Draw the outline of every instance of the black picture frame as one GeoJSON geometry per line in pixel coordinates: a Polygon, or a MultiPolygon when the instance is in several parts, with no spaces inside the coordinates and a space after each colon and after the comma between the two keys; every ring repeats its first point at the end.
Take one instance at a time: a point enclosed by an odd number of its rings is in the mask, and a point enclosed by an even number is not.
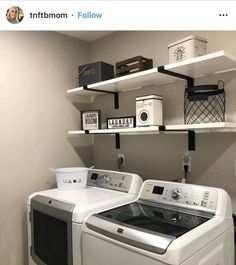
{"type": "Polygon", "coordinates": [[[84,111],[81,111],[81,129],[84,130],[94,130],[101,129],[101,111],[99,110],[88,110],[84,111]]]}

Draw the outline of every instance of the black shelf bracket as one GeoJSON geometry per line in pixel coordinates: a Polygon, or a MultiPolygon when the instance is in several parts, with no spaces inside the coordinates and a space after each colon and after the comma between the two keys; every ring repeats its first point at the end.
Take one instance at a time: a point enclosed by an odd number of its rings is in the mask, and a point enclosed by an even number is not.
{"type": "MultiPolygon", "coordinates": [[[[180,131],[187,132],[188,134],[188,150],[191,151],[195,151],[195,131],[191,130],[173,130],[165,129],[167,128],[163,125],[161,126],[159,126],[159,131],[162,132],[182,132],[180,131]]],[[[116,149],[120,149],[120,135],[119,133],[115,133],[115,137],[115,143],[116,149]]],[[[90,132],[89,130],[85,130],[85,134],[90,134],[90,132]]],[[[104,133],[108,135],[114,134],[114,133],[104,133]]],[[[99,132],[98,134],[100,134],[99,132]]],[[[101,134],[103,134],[102,132],[101,134]]]]}
{"type": "Polygon", "coordinates": [[[88,91],[92,91],[101,93],[112,94],[114,95],[114,107],[115,109],[119,109],[119,94],[118,92],[108,91],[98,89],[88,88],[86,84],[84,87],[83,85],[83,89],[88,91]]]}
{"type": "Polygon", "coordinates": [[[188,133],[188,150],[191,151],[195,151],[195,131],[189,130],[188,133]]]}
{"type": "Polygon", "coordinates": [[[116,145],[116,149],[120,149],[120,134],[118,133],[115,134],[116,145]]]}
{"type": "Polygon", "coordinates": [[[191,77],[184,75],[174,72],[167,70],[166,70],[164,66],[159,66],[158,68],[158,72],[161,73],[171,76],[173,76],[178,78],[183,79],[187,81],[187,88],[193,87],[194,85],[194,79],[191,77]]]}
{"type": "MultiPolygon", "coordinates": [[[[116,149],[120,149],[120,134],[119,133],[115,133],[115,141],[116,149]]],[[[89,130],[85,130],[85,134],[90,134],[94,134],[92,132],[90,133],[90,131],[89,130]]],[[[102,133],[97,133],[94,135],[105,135],[102,133]]],[[[114,133],[105,133],[106,135],[110,135],[114,133]]]]}
{"type": "MultiPolygon", "coordinates": [[[[194,86],[194,79],[191,77],[181,74],[177,73],[172,71],[166,70],[164,66],[161,66],[157,68],[159,73],[165,74],[167,75],[176,77],[187,81],[187,88],[190,88],[194,86]]],[[[175,132],[183,131],[188,132],[188,150],[191,151],[195,151],[195,131],[191,130],[166,130],[165,126],[159,126],[159,130],[162,131],[177,131],[175,132]]]]}
{"type": "Polygon", "coordinates": [[[188,134],[188,150],[190,151],[194,151],[196,150],[195,145],[195,131],[191,130],[171,130],[165,129],[167,128],[163,125],[164,126],[159,126],[159,131],[166,132],[164,131],[169,132],[182,132],[180,131],[187,132],[188,134]]]}

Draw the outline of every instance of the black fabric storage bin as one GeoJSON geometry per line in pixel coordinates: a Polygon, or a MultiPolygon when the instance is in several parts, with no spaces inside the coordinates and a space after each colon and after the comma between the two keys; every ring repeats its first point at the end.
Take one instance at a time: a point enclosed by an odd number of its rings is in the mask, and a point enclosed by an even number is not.
{"type": "Polygon", "coordinates": [[[89,63],[91,64],[80,65],[78,69],[79,75],[79,86],[83,86],[103,81],[114,78],[114,66],[104,62],[100,61],[99,62],[89,63]]]}
{"type": "Polygon", "coordinates": [[[213,123],[218,122],[225,122],[225,108],[226,104],[225,97],[224,83],[220,80],[217,85],[209,85],[195,86],[185,89],[184,102],[184,120],[185,124],[213,123]]]}

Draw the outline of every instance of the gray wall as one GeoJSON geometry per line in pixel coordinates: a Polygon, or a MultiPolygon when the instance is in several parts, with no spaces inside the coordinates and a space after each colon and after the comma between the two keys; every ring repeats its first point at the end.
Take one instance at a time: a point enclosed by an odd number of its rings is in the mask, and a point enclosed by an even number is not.
{"type": "MultiPolygon", "coordinates": [[[[94,157],[95,165],[102,168],[117,169],[116,159],[118,153],[124,153],[126,162],[124,170],[138,173],[145,178],[164,179],[168,180],[175,179],[182,176],[181,165],[181,156],[187,151],[187,135],[183,134],[164,134],[160,135],[132,136],[121,136],[121,149],[116,151],[115,146],[114,137],[110,136],[95,136],[94,157]]],[[[113,64],[118,61],[138,55],[154,59],[154,66],[162,65],[168,63],[168,51],[167,47],[169,43],[190,35],[198,35],[208,39],[207,52],[209,53],[221,50],[225,50],[236,54],[235,46],[236,44],[236,32],[170,32],[119,32],[115,33],[95,42],[90,45],[90,61],[103,60],[113,64]]],[[[236,193],[236,178],[234,175],[234,160],[236,157],[236,133],[212,133],[210,134],[197,134],[196,143],[196,151],[192,153],[192,171],[189,177],[189,182],[198,184],[215,186],[224,188],[231,193],[236,193]]],[[[165,124],[179,124],[183,123],[183,91],[185,83],[181,81],[176,83],[159,87],[150,87],[125,93],[121,93],[120,106],[120,110],[114,110],[112,96],[108,95],[100,96],[95,99],[93,108],[100,108],[102,111],[103,127],[107,117],[135,115],[135,96],[151,94],[160,94],[164,96],[164,114],[165,124]]],[[[236,109],[235,104],[236,92],[235,88],[236,84],[236,72],[196,79],[197,84],[210,83],[217,83],[218,79],[224,80],[227,88],[227,106],[226,117],[227,121],[236,121],[236,109]]]]}
{"type": "MultiPolygon", "coordinates": [[[[77,143],[67,139],[67,131],[78,126],[80,114],[66,96],[66,90],[78,85],[76,79],[78,64],[88,62],[88,48],[86,43],[63,35],[51,32],[0,32],[0,111],[1,115],[0,146],[0,254],[0,265],[18,265],[27,264],[26,202],[27,196],[35,191],[55,187],[55,177],[48,170],[48,166],[57,167],[83,165],[90,159],[89,152],[83,157],[76,153],[77,143]]],[[[86,147],[82,147],[83,154],[86,147]]]]}

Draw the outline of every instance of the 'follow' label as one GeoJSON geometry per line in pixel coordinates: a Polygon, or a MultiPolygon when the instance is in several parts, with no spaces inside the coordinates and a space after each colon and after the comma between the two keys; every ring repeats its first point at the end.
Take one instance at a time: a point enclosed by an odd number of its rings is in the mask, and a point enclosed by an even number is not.
{"type": "Polygon", "coordinates": [[[85,12],[78,12],[78,18],[81,19],[79,18],[88,19],[101,19],[103,14],[101,13],[85,12]]]}

